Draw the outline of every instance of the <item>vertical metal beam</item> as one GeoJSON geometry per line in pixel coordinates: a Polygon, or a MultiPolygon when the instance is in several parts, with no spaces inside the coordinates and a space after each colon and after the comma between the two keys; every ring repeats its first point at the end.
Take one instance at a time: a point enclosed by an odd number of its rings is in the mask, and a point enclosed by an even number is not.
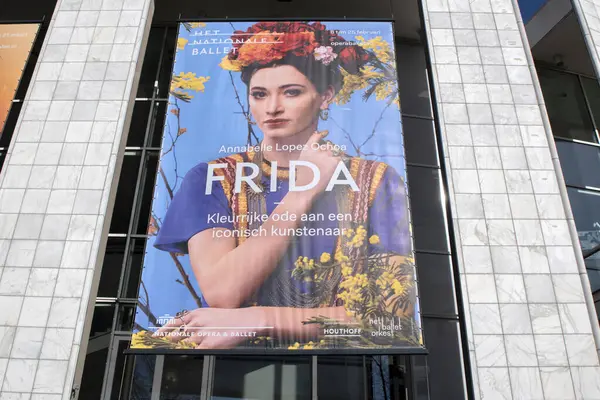
{"type": "Polygon", "coordinates": [[[204,356],[203,366],[202,371],[202,376],[201,389],[200,400],[210,400],[213,391],[214,381],[215,356],[204,356]]]}
{"type": "Polygon", "coordinates": [[[155,367],[153,377],[151,393],[151,400],[160,400],[160,392],[164,367],[164,355],[156,355],[155,367]]]}
{"type": "Polygon", "coordinates": [[[317,388],[318,378],[318,373],[317,369],[318,365],[318,356],[312,356],[311,359],[311,372],[312,376],[311,383],[311,396],[312,400],[318,400],[318,392],[317,388]]]}

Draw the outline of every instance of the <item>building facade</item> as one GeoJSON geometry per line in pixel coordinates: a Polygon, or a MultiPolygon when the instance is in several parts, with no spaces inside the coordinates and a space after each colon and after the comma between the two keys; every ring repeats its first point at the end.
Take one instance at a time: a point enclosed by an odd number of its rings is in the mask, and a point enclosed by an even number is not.
{"type": "Polygon", "coordinates": [[[40,23],[40,27],[0,138],[0,399],[36,400],[99,399],[365,399],[600,399],[600,331],[595,302],[600,301],[599,246],[600,141],[597,127],[600,119],[600,49],[600,2],[584,0],[540,2],[522,18],[516,0],[404,0],[340,3],[280,1],[198,3],[187,0],[37,0],[31,3],[1,6],[0,24],[40,23]],[[393,354],[389,356],[295,355],[283,356],[135,355],[126,353],[131,335],[168,96],[179,21],[264,19],[394,20],[402,117],[426,355],[393,354]]]}

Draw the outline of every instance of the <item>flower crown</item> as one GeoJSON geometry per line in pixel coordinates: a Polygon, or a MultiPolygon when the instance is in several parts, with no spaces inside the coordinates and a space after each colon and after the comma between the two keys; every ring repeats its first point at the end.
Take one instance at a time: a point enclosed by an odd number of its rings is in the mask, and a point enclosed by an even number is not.
{"type": "Polygon", "coordinates": [[[265,65],[282,59],[291,54],[300,57],[312,57],[326,66],[340,67],[350,74],[358,74],[360,70],[371,58],[371,54],[358,45],[347,43],[344,38],[329,30],[321,23],[315,22],[311,24],[303,22],[260,22],[251,26],[245,31],[235,31],[232,37],[233,48],[220,64],[223,69],[231,71],[240,71],[244,68],[254,64],[265,65]]]}

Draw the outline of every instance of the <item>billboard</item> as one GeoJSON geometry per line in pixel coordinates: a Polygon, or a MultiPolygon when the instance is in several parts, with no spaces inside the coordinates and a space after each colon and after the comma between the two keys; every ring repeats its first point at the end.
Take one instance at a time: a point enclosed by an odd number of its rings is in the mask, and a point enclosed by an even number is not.
{"type": "Polygon", "coordinates": [[[0,24],[0,136],[2,132],[22,74],[28,58],[40,24],[0,24]]]}
{"type": "Polygon", "coordinates": [[[389,22],[213,22],[180,24],[160,161],[150,220],[131,349],[149,352],[170,351],[215,353],[294,352],[327,352],[394,353],[423,350],[407,193],[405,162],[392,26],[389,22]]]}

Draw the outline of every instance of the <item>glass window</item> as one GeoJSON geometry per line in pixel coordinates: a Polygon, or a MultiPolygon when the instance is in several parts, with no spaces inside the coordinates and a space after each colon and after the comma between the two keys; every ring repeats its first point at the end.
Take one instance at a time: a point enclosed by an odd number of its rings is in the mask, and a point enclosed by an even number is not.
{"type": "Polygon", "coordinates": [[[79,398],[89,400],[100,400],[103,385],[105,368],[108,355],[108,342],[100,349],[94,349],[92,340],[90,340],[84,366],[81,384],[80,385],[79,398]]]}
{"type": "Polygon", "coordinates": [[[137,297],[138,289],[142,267],[146,240],[141,238],[131,239],[129,251],[129,258],[126,273],[124,277],[124,292],[122,295],[127,298],[136,299],[137,297]]]}
{"type": "Polygon", "coordinates": [[[138,192],[138,212],[136,216],[136,222],[134,222],[134,226],[138,226],[136,232],[139,234],[146,234],[150,217],[151,207],[158,164],[158,156],[157,152],[148,152],[146,155],[146,165],[144,170],[142,171],[141,182],[138,192]]]}
{"type": "Polygon", "coordinates": [[[432,111],[429,93],[429,87],[425,54],[422,44],[411,44],[396,42],[395,44],[397,53],[398,77],[402,113],[423,117],[432,117],[432,111]]]}
{"type": "Polygon", "coordinates": [[[109,373],[113,373],[112,389],[111,391],[110,400],[125,400],[129,398],[130,387],[132,382],[131,377],[133,376],[134,362],[135,356],[125,354],[125,350],[129,348],[129,341],[120,339],[116,343],[116,356],[113,352],[113,358],[115,358],[114,367],[110,369],[109,373]]]}
{"type": "Polygon", "coordinates": [[[425,344],[429,352],[427,359],[428,371],[430,386],[429,388],[431,399],[462,399],[466,398],[464,391],[462,357],[460,344],[459,328],[458,321],[428,318],[423,318],[423,325],[425,344]]]}
{"type": "Polygon", "coordinates": [[[439,166],[437,147],[437,143],[435,134],[433,120],[414,118],[403,116],[402,121],[406,159],[407,163],[411,163],[425,165],[429,165],[435,167],[439,166]]]}
{"type": "Polygon", "coordinates": [[[133,331],[134,320],[135,312],[135,304],[125,304],[119,306],[119,312],[116,329],[118,331],[125,332],[129,332],[133,331]]]}
{"type": "Polygon", "coordinates": [[[126,146],[131,147],[139,147],[143,146],[145,137],[147,131],[148,119],[150,115],[150,109],[152,105],[152,101],[135,101],[134,107],[130,126],[126,146]]]}
{"type": "Polygon", "coordinates": [[[151,132],[150,145],[152,147],[161,147],[161,144],[165,121],[167,111],[168,101],[158,101],[154,103],[154,109],[153,120],[151,121],[150,132],[151,132]]]}
{"type": "Polygon", "coordinates": [[[557,149],[561,164],[562,169],[566,184],[576,186],[583,187],[587,186],[600,188],[600,152],[600,148],[594,146],[560,140],[556,140],[557,149]]]}
{"type": "Polygon", "coordinates": [[[441,179],[439,170],[430,168],[412,166],[408,166],[407,171],[411,211],[415,244],[416,250],[425,251],[438,251],[445,252],[449,251],[446,229],[446,224],[444,211],[444,206],[441,196],[441,179]]]}
{"type": "Polygon", "coordinates": [[[153,27],[150,31],[140,78],[137,95],[138,98],[149,98],[153,97],[155,84],[160,61],[161,52],[164,40],[165,28],[163,27],[153,27]]]}
{"type": "MultiPolygon", "coordinates": [[[[367,398],[366,394],[367,386],[367,370],[366,366],[367,362],[363,356],[318,356],[317,377],[318,397],[333,400],[357,400],[367,398]]],[[[381,372],[383,376],[383,370],[378,371],[377,369],[372,372],[381,372]]],[[[367,363],[371,364],[370,356],[367,363]]],[[[387,381],[386,379],[381,379],[387,381]]]]}
{"type": "Polygon", "coordinates": [[[126,240],[125,238],[108,238],[100,279],[97,297],[117,297],[124,257],[126,240]]]}
{"type": "Polygon", "coordinates": [[[164,357],[164,364],[160,390],[160,400],[191,400],[200,398],[202,378],[203,362],[203,356],[172,356],[168,355],[164,357]]]}
{"type": "Polygon", "coordinates": [[[255,399],[266,399],[299,400],[311,398],[311,378],[310,357],[301,356],[276,357],[272,356],[243,356],[239,357],[216,357],[212,400],[255,399]]]}
{"type": "Polygon", "coordinates": [[[168,98],[168,94],[175,54],[175,48],[178,34],[178,30],[174,27],[168,28],[165,41],[165,45],[158,78],[158,89],[157,98],[168,98]]]}
{"type": "Polygon", "coordinates": [[[600,127],[600,86],[597,80],[584,77],[581,77],[581,80],[584,90],[596,127],[600,127]]]}
{"type": "Polygon", "coordinates": [[[151,400],[151,395],[152,385],[156,363],[156,356],[144,355],[136,355],[134,359],[135,366],[134,367],[133,378],[129,400],[151,400]]]}
{"type": "Polygon", "coordinates": [[[600,244],[600,192],[571,188],[567,188],[570,201],[581,246],[584,251],[589,250],[600,244]]]}
{"type": "Polygon", "coordinates": [[[126,152],[124,157],[116,195],[115,205],[111,221],[110,233],[127,233],[128,231],[135,193],[137,179],[139,171],[140,160],[141,156],[139,152],[126,152]]]}
{"type": "Polygon", "coordinates": [[[114,316],[115,304],[97,304],[94,309],[94,311],[90,333],[90,338],[92,338],[106,334],[112,332],[112,325],[114,316]]]}
{"type": "Polygon", "coordinates": [[[546,106],[554,135],[556,136],[593,142],[596,142],[596,134],[588,110],[579,80],[576,75],[563,73],[545,69],[538,69],[538,74],[546,106]]]}
{"type": "Polygon", "coordinates": [[[444,315],[449,317],[453,317],[457,315],[457,311],[454,294],[454,283],[451,260],[449,256],[443,255],[420,253],[416,253],[416,260],[421,311],[425,314],[444,315]]]}

